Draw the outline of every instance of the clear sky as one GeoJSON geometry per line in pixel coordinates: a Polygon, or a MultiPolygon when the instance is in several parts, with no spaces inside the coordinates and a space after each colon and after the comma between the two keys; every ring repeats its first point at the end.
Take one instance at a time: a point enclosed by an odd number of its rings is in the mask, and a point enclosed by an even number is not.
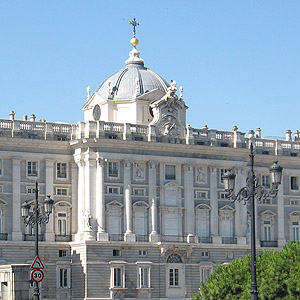
{"type": "Polygon", "coordinates": [[[82,107],[86,99],[86,87],[90,85],[93,93],[104,79],[124,66],[131,48],[132,27],[128,24],[135,15],[140,25],[136,30],[140,43],[138,47],[146,66],[158,73],[168,81],[175,80],[184,87],[184,100],[188,106],[187,121],[193,127],[200,128],[206,123],[210,129],[231,130],[235,124],[244,133],[261,126],[263,136],[276,136],[283,137],[287,129],[300,130],[299,111],[300,87],[300,0],[294,0],[171,0],[150,1],[42,0],[1,0],[0,5],[0,62],[1,118],[8,118],[10,110],[14,110],[18,119],[22,119],[22,115],[35,113],[38,119],[75,123],[84,119],[82,107]]]}

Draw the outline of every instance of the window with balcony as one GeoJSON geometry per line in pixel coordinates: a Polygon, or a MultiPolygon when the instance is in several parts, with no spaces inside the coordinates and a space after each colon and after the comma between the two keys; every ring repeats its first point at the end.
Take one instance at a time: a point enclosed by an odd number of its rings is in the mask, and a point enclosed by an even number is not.
{"type": "Polygon", "coordinates": [[[62,236],[66,236],[67,234],[67,213],[58,213],[57,216],[57,235],[62,236]]]}
{"type": "Polygon", "coordinates": [[[175,165],[165,165],[165,180],[175,180],[176,178],[176,170],[175,165]]]}
{"type": "Polygon", "coordinates": [[[3,161],[4,160],[0,159],[0,176],[4,175],[3,174],[3,161]]]}
{"type": "Polygon", "coordinates": [[[291,176],[290,179],[290,189],[293,191],[298,191],[299,187],[298,180],[299,182],[299,178],[294,176],[291,176]]]}
{"type": "Polygon", "coordinates": [[[116,178],[119,177],[119,163],[117,162],[111,161],[109,162],[108,163],[108,177],[116,178]]]}
{"type": "Polygon", "coordinates": [[[38,162],[36,161],[28,161],[27,164],[27,176],[37,177],[38,175],[38,162]]]}
{"type": "Polygon", "coordinates": [[[55,225],[55,235],[56,241],[62,241],[68,242],[71,240],[70,229],[70,220],[71,206],[68,202],[64,201],[60,201],[60,202],[55,203],[54,207],[55,225]]]}
{"type": "Polygon", "coordinates": [[[221,168],[220,171],[219,175],[220,173],[220,183],[223,184],[223,176],[228,170],[229,172],[229,169],[221,168]]]}
{"type": "Polygon", "coordinates": [[[150,267],[148,266],[140,266],[138,269],[138,288],[149,288],[150,286],[150,267]]]}
{"type": "Polygon", "coordinates": [[[61,178],[63,179],[67,178],[67,164],[65,163],[57,163],[56,166],[56,174],[57,178],[61,178]]]}
{"type": "Polygon", "coordinates": [[[292,241],[297,242],[295,241],[299,241],[299,222],[292,222],[292,241]]]}
{"type": "Polygon", "coordinates": [[[58,266],[57,269],[57,287],[60,289],[66,289],[70,288],[71,284],[70,277],[70,266],[66,265],[62,265],[64,266],[58,266]]]}
{"type": "Polygon", "coordinates": [[[261,182],[262,186],[264,186],[266,188],[270,188],[271,184],[269,183],[271,182],[270,179],[270,175],[262,175],[261,178],[261,182]]]}

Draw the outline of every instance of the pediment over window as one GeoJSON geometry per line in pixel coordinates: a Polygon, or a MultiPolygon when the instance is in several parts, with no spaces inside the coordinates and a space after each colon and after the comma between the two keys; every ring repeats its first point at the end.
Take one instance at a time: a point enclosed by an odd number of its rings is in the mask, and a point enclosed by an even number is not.
{"type": "Polygon", "coordinates": [[[114,208],[123,208],[124,206],[123,204],[116,200],[114,200],[106,204],[107,207],[114,208]]]}
{"type": "Polygon", "coordinates": [[[228,205],[224,205],[226,206],[221,207],[219,210],[220,213],[224,213],[228,212],[232,213],[235,212],[235,209],[228,205]]]}
{"type": "Polygon", "coordinates": [[[199,204],[194,208],[200,210],[204,210],[211,211],[211,207],[209,205],[203,204],[199,204]]]}
{"type": "Polygon", "coordinates": [[[272,217],[276,216],[276,213],[275,213],[270,210],[266,210],[261,213],[260,214],[261,217],[268,217],[266,216],[272,217]]]}
{"type": "Polygon", "coordinates": [[[170,182],[165,183],[167,184],[161,185],[161,186],[162,189],[171,188],[169,187],[174,188],[183,189],[183,187],[179,185],[175,182],[172,181],[170,182]]]}
{"type": "Polygon", "coordinates": [[[294,211],[290,213],[289,216],[290,217],[300,217],[300,211],[294,211]]]}
{"type": "Polygon", "coordinates": [[[144,201],[138,201],[134,203],[133,206],[133,207],[137,208],[141,208],[148,209],[149,207],[148,203],[147,203],[144,201]]]}
{"type": "Polygon", "coordinates": [[[0,206],[7,206],[8,204],[5,200],[1,199],[0,200],[0,206]]]}
{"type": "Polygon", "coordinates": [[[60,201],[54,204],[55,207],[64,207],[71,208],[72,206],[69,202],[65,201],[60,201]]]}

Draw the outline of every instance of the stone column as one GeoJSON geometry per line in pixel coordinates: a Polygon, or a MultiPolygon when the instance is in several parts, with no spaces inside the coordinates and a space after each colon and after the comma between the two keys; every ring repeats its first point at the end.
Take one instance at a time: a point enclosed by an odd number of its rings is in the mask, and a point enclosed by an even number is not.
{"type": "Polygon", "coordinates": [[[280,184],[278,189],[277,202],[277,208],[278,212],[277,216],[278,224],[278,247],[283,247],[281,246],[285,245],[286,241],[284,233],[285,232],[285,228],[284,205],[283,184],[280,184]]]}
{"type": "Polygon", "coordinates": [[[195,212],[194,203],[193,174],[193,167],[190,165],[185,165],[184,168],[184,205],[185,209],[184,213],[185,219],[185,232],[187,235],[187,239],[189,243],[191,243],[195,242],[195,212]]]}
{"type": "MultiPolygon", "coordinates": [[[[53,189],[54,169],[55,160],[46,159],[45,161],[46,175],[46,183],[45,190],[46,196],[48,195],[52,197],[53,195],[53,189]]],[[[55,241],[54,222],[56,216],[55,215],[55,207],[53,207],[53,211],[49,218],[49,222],[46,224],[45,237],[46,242],[53,242],[55,241]]]]}
{"type": "Polygon", "coordinates": [[[72,237],[78,230],[78,217],[77,219],[78,213],[78,184],[77,186],[78,180],[78,169],[77,165],[73,162],[70,163],[71,167],[71,182],[72,186],[71,190],[72,212],[72,220],[71,218],[72,226],[71,231],[72,237]]]}
{"type": "Polygon", "coordinates": [[[134,242],[135,240],[135,235],[132,230],[133,229],[132,224],[132,207],[131,186],[131,162],[125,160],[124,165],[124,193],[125,213],[125,222],[126,229],[125,236],[125,241],[130,241],[134,242]]]}
{"type": "Polygon", "coordinates": [[[219,225],[219,221],[218,214],[219,216],[218,209],[218,194],[217,190],[218,182],[218,174],[217,170],[219,170],[215,167],[211,167],[210,170],[210,192],[211,212],[211,216],[210,214],[211,220],[211,235],[213,239],[213,243],[221,244],[222,243],[222,239],[219,235],[219,229],[218,231],[219,225]]]}
{"type": "Polygon", "coordinates": [[[77,219],[78,224],[78,228],[77,233],[75,236],[75,240],[80,242],[83,238],[84,230],[85,219],[84,221],[85,203],[85,174],[84,169],[85,163],[81,154],[75,154],[75,161],[78,167],[78,195],[77,199],[78,207],[77,205],[78,213],[77,219]]]}
{"type": "MultiPolygon", "coordinates": [[[[243,201],[239,202],[240,201],[235,201],[235,228],[234,232],[237,239],[237,244],[241,244],[246,245],[247,225],[248,227],[247,220],[247,205],[245,205],[243,201]]],[[[242,187],[246,186],[246,180],[247,176],[240,167],[239,169],[236,169],[235,190],[236,195],[242,187]]]]}
{"type": "Polygon", "coordinates": [[[104,162],[103,158],[98,156],[97,160],[96,189],[96,214],[98,226],[97,240],[102,241],[108,241],[108,233],[106,232],[105,221],[105,200],[104,193],[105,195],[104,186],[104,162]]]}
{"type": "Polygon", "coordinates": [[[13,191],[12,200],[12,240],[15,241],[22,241],[21,221],[21,209],[20,188],[20,181],[21,177],[20,170],[20,165],[21,159],[17,158],[12,158],[12,180],[13,178],[12,187],[13,191]]]}
{"type": "Polygon", "coordinates": [[[149,166],[149,202],[151,206],[151,227],[150,242],[158,242],[159,238],[157,224],[158,213],[157,212],[157,183],[156,168],[156,164],[150,161],[149,166]]]}
{"type": "Polygon", "coordinates": [[[96,156],[94,152],[89,149],[85,154],[85,191],[84,189],[85,197],[85,204],[84,217],[85,221],[84,228],[84,240],[91,240],[95,239],[94,235],[96,226],[96,205],[95,201],[96,195],[95,191],[96,189],[96,156]]]}

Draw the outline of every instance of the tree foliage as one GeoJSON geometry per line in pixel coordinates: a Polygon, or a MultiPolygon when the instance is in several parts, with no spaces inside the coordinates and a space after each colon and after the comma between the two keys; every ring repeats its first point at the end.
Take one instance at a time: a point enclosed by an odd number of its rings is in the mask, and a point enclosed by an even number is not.
{"type": "MultiPolygon", "coordinates": [[[[259,299],[270,300],[293,300],[300,299],[300,242],[295,243],[290,243],[281,250],[277,251],[272,250],[263,252],[257,255],[257,280],[259,295],[259,299]]],[[[200,292],[193,296],[193,300],[217,300],[221,299],[228,300],[246,300],[250,299],[251,272],[251,256],[248,255],[241,259],[235,260],[230,264],[223,266],[219,265],[213,273],[207,279],[207,283],[202,282],[200,288],[200,292]]]]}

